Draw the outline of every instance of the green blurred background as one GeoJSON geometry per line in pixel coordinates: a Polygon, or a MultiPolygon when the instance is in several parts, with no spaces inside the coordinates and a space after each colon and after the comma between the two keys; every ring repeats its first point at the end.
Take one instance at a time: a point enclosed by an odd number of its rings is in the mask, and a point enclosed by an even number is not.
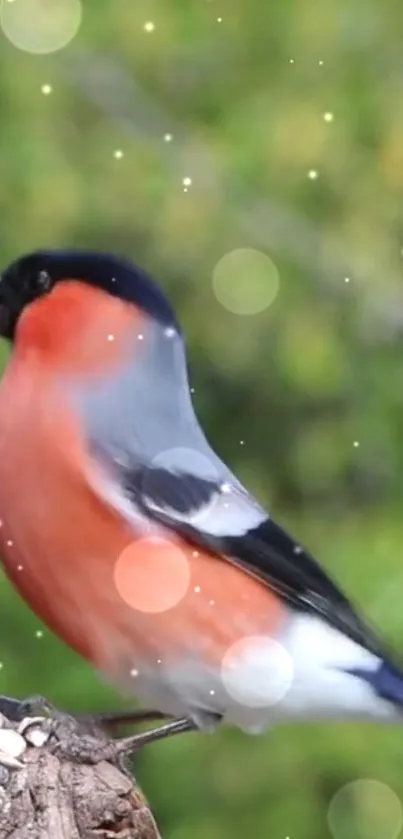
{"type": "MultiPolygon", "coordinates": [[[[403,496],[403,212],[402,7],[394,0],[303,0],[186,0],[85,0],[81,29],[65,48],[42,56],[31,52],[36,36],[52,42],[52,14],[68,2],[2,0],[2,25],[27,47],[22,50],[1,34],[0,67],[0,244],[2,264],[35,246],[105,247],[129,255],[157,276],[174,302],[187,336],[195,404],[211,442],[274,515],[314,552],[399,651],[403,638],[402,500],[403,496]],[[213,282],[220,259],[243,247],[268,255],[267,285],[278,276],[278,292],[272,303],[256,315],[234,314],[218,301],[213,282]]],[[[154,807],[165,839],[240,839],[244,836],[301,839],[328,837],[328,808],[336,792],[355,779],[373,779],[387,785],[340,808],[337,839],[396,839],[400,819],[393,821],[388,786],[399,795],[403,784],[403,739],[399,730],[353,725],[282,728],[257,739],[225,730],[214,737],[191,735],[148,748],[137,762],[136,773],[154,807]]],[[[22,696],[39,692],[71,710],[98,709],[117,703],[117,696],[42,627],[2,577],[0,588],[0,691],[22,696]]],[[[246,307],[253,286],[255,257],[251,252],[233,276],[227,265],[227,293],[235,281],[237,301],[246,307]]]]}

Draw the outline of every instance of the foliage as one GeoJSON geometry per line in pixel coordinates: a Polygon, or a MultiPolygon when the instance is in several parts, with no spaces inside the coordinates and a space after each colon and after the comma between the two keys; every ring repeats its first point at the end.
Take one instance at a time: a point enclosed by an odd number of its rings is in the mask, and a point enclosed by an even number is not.
{"type": "MultiPolygon", "coordinates": [[[[160,0],[114,3],[109,0],[86,0],[81,31],[65,49],[44,57],[22,52],[3,37],[0,59],[0,203],[2,263],[36,246],[95,246],[126,253],[157,276],[175,304],[187,336],[194,397],[200,419],[215,447],[280,520],[322,560],[398,648],[403,632],[401,550],[403,531],[400,508],[403,492],[402,397],[403,341],[402,229],[403,223],[403,120],[401,110],[401,10],[399,4],[337,0],[267,3],[256,0],[160,0]],[[255,317],[232,314],[216,300],[212,282],[215,266],[225,254],[239,248],[254,248],[269,255],[279,272],[279,293],[271,305],[255,317]],[[152,33],[143,28],[149,19],[156,24],[152,33]],[[193,179],[185,193],[182,178],[193,179]]],[[[231,731],[212,737],[190,735],[149,749],[139,760],[138,772],[168,839],[236,839],[244,835],[321,839],[327,832],[327,810],[332,796],[344,783],[357,778],[375,778],[399,790],[403,767],[398,731],[351,725],[283,728],[256,740],[231,731]]],[[[0,691],[20,695],[39,691],[71,709],[100,708],[115,701],[115,694],[46,631],[37,638],[38,623],[3,579],[1,583],[0,691]]]]}

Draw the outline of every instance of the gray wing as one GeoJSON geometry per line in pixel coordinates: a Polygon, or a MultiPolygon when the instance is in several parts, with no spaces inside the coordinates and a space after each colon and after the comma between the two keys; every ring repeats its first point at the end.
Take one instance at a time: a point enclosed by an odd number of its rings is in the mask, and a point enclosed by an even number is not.
{"type": "Polygon", "coordinates": [[[246,491],[233,474],[210,447],[196,419],[190,396],[183,340],[179,332],[151,323],[140,346],[128,347],[127,361],[108,378],[70,386],[74,400],[83,420],[89,446],[97,460],[107,467],[112,466],[117,478],[116,493],[122,488],[127,475],[132,475],[132,486],[137,480],[150,508],[163,496],[169,508],[169,495],[174,495],[171,505],[172,518],[203,521],[204,527],[212,533],[245,532],[266,518],[265,510],[246,491]],[[234,497],[230,506],[224,493],[230,486],[234,497]],[[186,475],[185,485],[175,478],[186,475]],[[191,511],[186,510],[187,503],[192,507],[191,511]]]}
{"type": "Polygon", "coordinates": [[[138,353],[109,380],[74,392],[86,426],[89,444],[97,462],[113,476],[108,498],[130,519],[150,520],[175,531],[190,542],[238,565],[267,584],[294,608],[319,615],[361,645],[379,654],[381,647],[376,636],[361,619],[344,595],[310,554],[273,521],[212,450],[202,432],[193,411],[189,392],[183,343],[178,333],[158,327],[150,332],[139,363],[138,353]]]}

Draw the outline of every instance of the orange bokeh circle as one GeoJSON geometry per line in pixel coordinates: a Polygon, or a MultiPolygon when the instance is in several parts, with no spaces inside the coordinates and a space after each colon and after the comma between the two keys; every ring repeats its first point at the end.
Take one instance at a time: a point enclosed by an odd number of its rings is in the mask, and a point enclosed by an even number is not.
{"type": "Polygon", "coordinates": [[[159,537],[147,537],[132,542],[123,550],[118,559],[114,571],[114,577],[117,590],[124,601],[134,609],[147,613],[159,613],[169,610],[178,604],[185,595],[188,589],[190,580],[190,568],[186,553],[177,545],[167,539],[159,537]]]}

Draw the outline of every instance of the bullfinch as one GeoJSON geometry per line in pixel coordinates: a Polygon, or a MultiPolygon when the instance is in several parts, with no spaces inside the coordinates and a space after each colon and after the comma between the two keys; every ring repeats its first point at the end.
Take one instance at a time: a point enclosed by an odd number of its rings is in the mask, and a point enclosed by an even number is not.
{"type": "Polygon", "coordinates": [[[279,723],[317,719],[403,721],[403,673],[377,635],[311,555],[281,528],[210,447],[195,415],[189,389],[184,339],[177,318],[163,292],[143,270],[126,260],[107,253],[72,251],[39,251],[20,258],[3,271],[0,283],[0,332],[11,344],[11,354],[0,387],[0,551],[6,574],[33,611],[55,633],[123,691],[172,721],[152,732],[123,738],[128,748],[181,731],[216,728],[222,722],[251,733],[259,733],[279,723]]]}

